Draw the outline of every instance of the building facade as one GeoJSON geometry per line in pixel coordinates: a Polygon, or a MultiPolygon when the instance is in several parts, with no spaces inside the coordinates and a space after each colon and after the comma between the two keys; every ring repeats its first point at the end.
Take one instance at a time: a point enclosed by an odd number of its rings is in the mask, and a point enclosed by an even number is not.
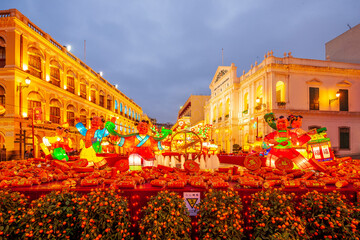
{"type": "Polygon", "coordinates": [[[176,119],[181,119],[185,117],[188,118],[190,127],[191,126],[197,125],[200,121],[204,121],[204,112],[203,110],[206,102],[211,97],[207,95],[191,95],[180,109],[178,113],[178,118],[176,119]]]}
{"type": "Polygon", "coordinates": [[[228,153],[232,151],[233,144],[244,145],[255,142],[256,138],[262,138],[267,134],[273,131],[264,120],[264,114],[273,112],[277,118],[282,115],[286,117],[291,114],[303,116],[303,129],[305,130],[322,127],[326,127],[333,147],[339,149],[339,154],[348,155],[360,153],[360,136],[356,133],[360,131],[360,78],[360,64],[296,58],[289,53],[280,58],[274,56],[271,51],[264,56],[264,60],[259,64],[255,63],[247,73],[243,72],[241,76],[237,77],[236,68],[233,63],[230,67],[219,67],[210,85],[211,97],[206,106],[205,110],[206,122],[214,124],[213,139],[220,148],[228,153]],[[337,91],[341,96],[336,97],[337,91]]]}
{"type": "Polygon", "coordinates": [[[359,45],[360,37],[360,23],[342,34],[331,40],[325,44],[326,56],[326,60],[339,62],[358,63],[360,64],[360,43],[359,45]]]}
{"type": "Polygon", "coordinates": [[[76,120],[83,122],[85,126],[90,127],[90,119],[94,116],[99,116],[108,121],[113,117],[117,118],[118,131],[127,134],[136,131],[135,123],[143,116],[142,108],[82,61],[33,23],[16,9],[0,10],[0,104],[3,111],[0,110],[0,145],[8,154],[13,151],[21,152],[32,149],[34,140],[35,156],[40,152],[38,146],[44,136],[50,136],[54,135],[56,127],[65,124],[69,126],[69,137],[72,141],[74,149],[79,149],[79,143],[82,138],[75,127],[76,120]],[[18,135],[25,133],[25,136],[18,135]]]}

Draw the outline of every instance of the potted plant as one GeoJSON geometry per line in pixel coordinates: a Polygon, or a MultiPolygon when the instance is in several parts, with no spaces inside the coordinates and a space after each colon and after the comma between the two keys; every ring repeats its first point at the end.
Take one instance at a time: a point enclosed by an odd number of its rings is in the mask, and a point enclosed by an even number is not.
{"type": "Polygon", "coordinates": [[[244,237],[243,219],[241,215],[242,211],[242,207],[241,200],[238,194],[233,189],[223,190],[215,190],[209,189],[209,192],[205,193],[205,197],[198,206],[199,212],[199,219],[198,223],[199,229],[199,235],[200,239],[243,239],[244,237]]]}
{"type": "Polygon", "coordinates": [[[252,234],[250,234],[250,239],[307,239],[305,228],[305,224],[301,219],[301,218],[295,215],[295,210],[293,205],[294,193],[286,195],[278,189],[269,189],[269,190],[256,193],[252,195],[250,215],[250,219],[252,234]]]}
{"type": "Polygon", "coordinates": [[[359,239],[359,218],[352,218],[353,211],[346,202],[346,197],[343,195],[336,191],[326,194],[313,191],[305,194],[302,198],[302,202],[299,209],[302,214],[303,218],[307,223],[306,228],[312,239],[359,239]]]}
{"type": "Polygon", "coordinates": [[[190,240],[191,220],[183,198],[175,192],[161,191],[156,195],[150,198],[145,208],[141,211],[144,215],[141,221],[139,226],[141,239],[163,240],[167,239],[190,240]]]}
{"type": "Polygon", "coordinates": [[[79,198],[77,192],[65,190],[63,191],[55,191],[43,196],[36,200],[32,201],[31,205],[26,214],[23,224],[25,227],[24,235],[26,239],[74,239],[78,237],[80,232],[78,216],[79,212],[78,211],[79,198]]]}
{"type": "Polygon", "coordinates": [[[0,190],[0,239],[20,239],[22,232],[20,227],[19,227],[25,215],[27,203],[27,199],[24,195],[17,192],[13,192],[6,189],[4,190],[0,190]]]}
{"type": "Polygon", "coordinates": [[[93,189],[82,202],[79,217],[81,221],[81,239],[131,239],[130,226],[130,217],[127,199],[121,196],[119,190],[109,189],[93,189]]]}

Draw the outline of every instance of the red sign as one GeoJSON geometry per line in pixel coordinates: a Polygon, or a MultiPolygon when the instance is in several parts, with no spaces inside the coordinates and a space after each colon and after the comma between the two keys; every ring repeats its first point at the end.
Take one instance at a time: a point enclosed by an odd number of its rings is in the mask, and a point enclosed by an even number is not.
{"type": "Polygon", "coordinates": [[[35,121],[40,120],[41,122],[42,118],[42,110],[39,106],[38,108],[35,108],[33,109],[34,113],[33,111],[34,115],[34,119],[35,121]]]}

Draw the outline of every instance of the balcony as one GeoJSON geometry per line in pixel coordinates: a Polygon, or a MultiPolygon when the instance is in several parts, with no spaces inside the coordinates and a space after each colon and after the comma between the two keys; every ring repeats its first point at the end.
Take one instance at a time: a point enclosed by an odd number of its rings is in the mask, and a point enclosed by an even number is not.
{"type": "Polygon", "coordinates": [[[277,102],[278,109],[279,108],[285,108],[286,106],[286,102],[277,102]]]}

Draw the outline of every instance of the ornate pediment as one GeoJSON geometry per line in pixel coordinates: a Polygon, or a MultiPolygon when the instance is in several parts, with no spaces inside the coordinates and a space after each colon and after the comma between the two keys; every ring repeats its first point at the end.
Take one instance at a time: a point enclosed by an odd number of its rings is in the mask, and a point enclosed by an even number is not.
{"type": "Polygon", "coordinates": [[[311,85],[322,85],[322,81],[321,81],[317,79],[313,79],[305,82],[308,84],[311,85]]]}
{"type": "Polygon", "coordinates": [[[344,80],[339,82],[336,84],[336,86],[341,87],[350,87],[353,85],[348,81],[344,80]]]}
{"type": "Polygon", "coordinates": [[[219,72],[216,77],[215,82],[215,83],[225,75],[228,71],[227,69],[224,69],[220,71],[219,72]]]}

